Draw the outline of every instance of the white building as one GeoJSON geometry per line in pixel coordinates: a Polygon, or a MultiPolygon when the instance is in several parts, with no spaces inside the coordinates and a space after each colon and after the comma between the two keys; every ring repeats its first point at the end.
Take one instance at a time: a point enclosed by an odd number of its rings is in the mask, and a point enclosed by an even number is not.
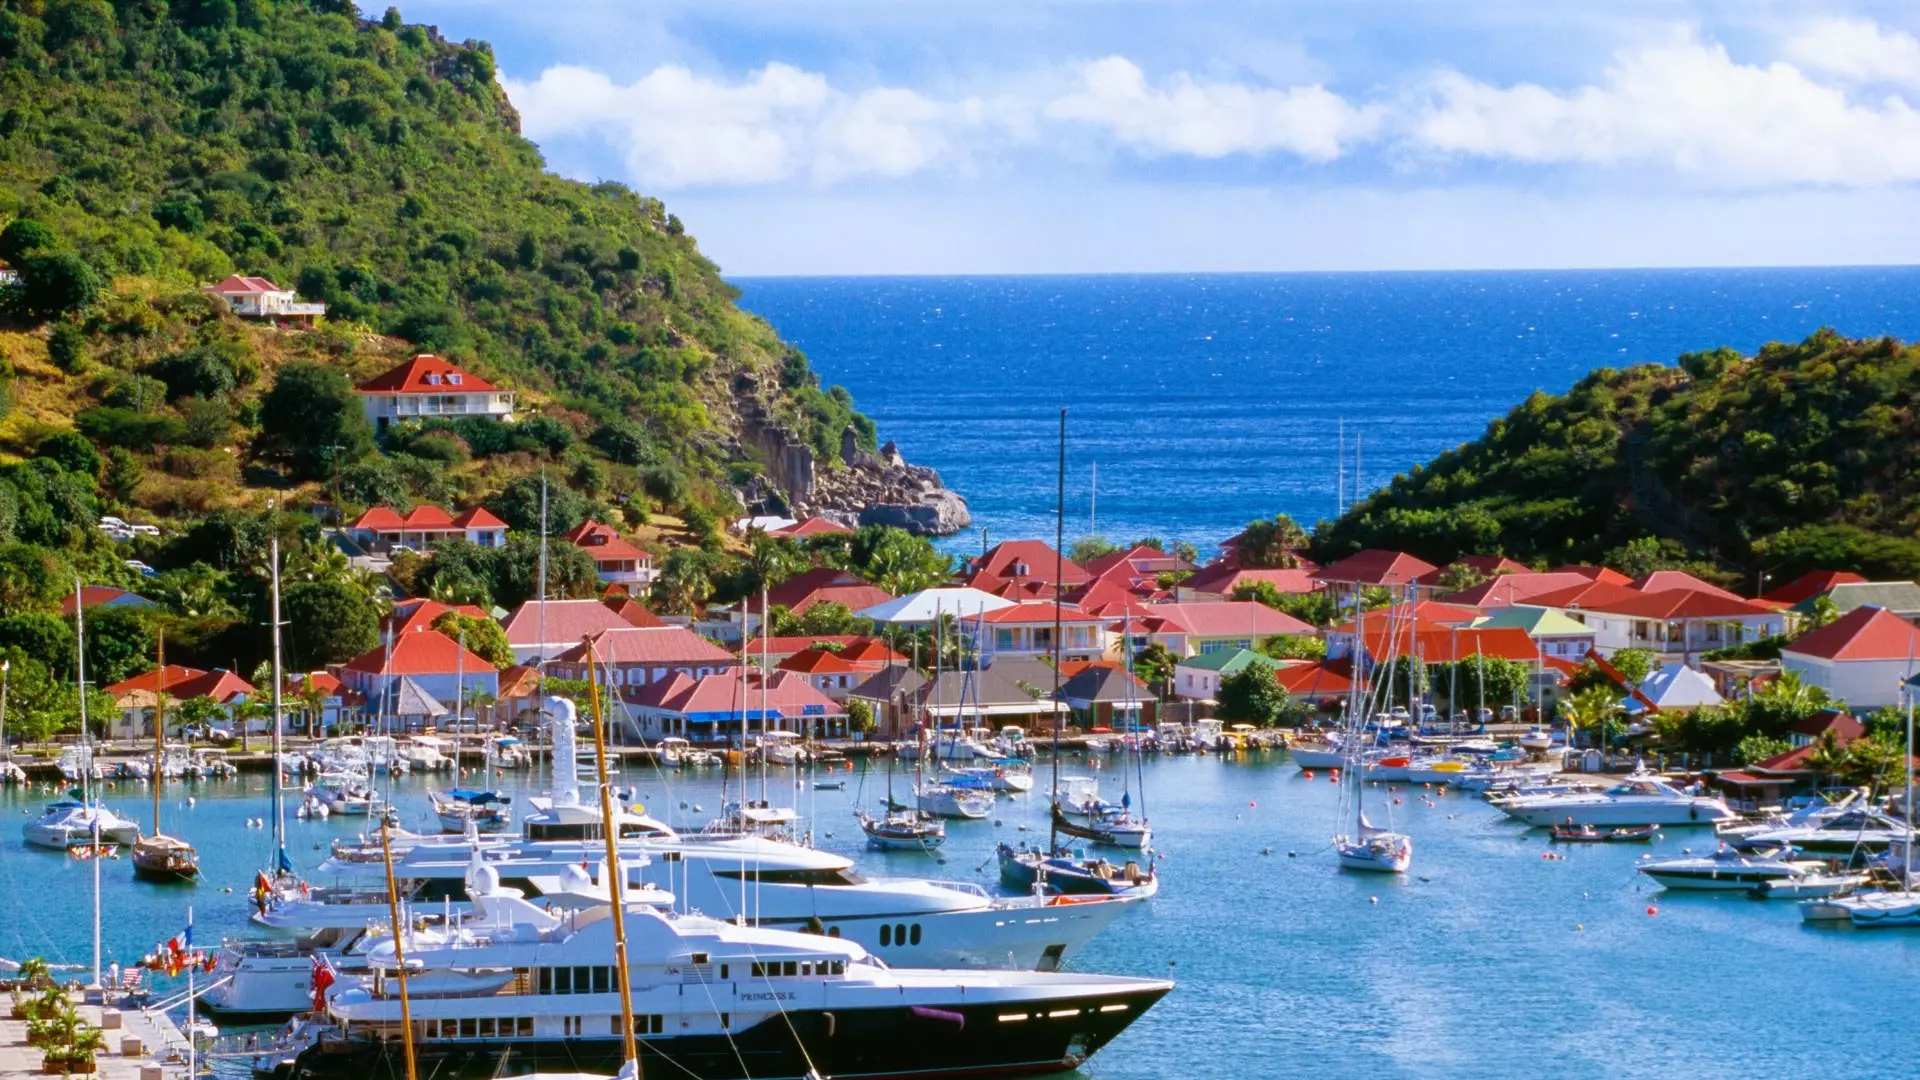
{"type": "Polygon", "coordinates": [[[1795,673],[1807,684],[1821,687],[1855,712],[1901,703],[1901,683],[1915,673],[1916,657],[1920,657],[1920,629],[1884,608],[1869,605],[1856,608],[1827,626],[1807,634],[1782,649],[1781,657],[1782,671],[1795,673]]]}
{"type": "Polygon", "coordinates": [[[420,418],[481,416],[508,422],[513,420],[514,394],[462,370],[443,358],[423,353],[386,372],[358,385],[367,418],[378,433],[384,434],[393,423],[420,418]]]}
{"type": "Polygon", "coordinates": [[[281,288],[267,278],[233,275],[213,285],[203,287],[203,292],[224,300],[235,315],[245,318],[297,320],[311,321],[325,314],[325,303],[302,302],[295,291],[281,288]]]}

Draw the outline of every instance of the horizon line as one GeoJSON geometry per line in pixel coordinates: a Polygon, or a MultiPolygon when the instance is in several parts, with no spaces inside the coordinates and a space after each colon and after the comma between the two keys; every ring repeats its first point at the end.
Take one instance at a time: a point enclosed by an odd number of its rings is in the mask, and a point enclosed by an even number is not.
{"type": "Polygon", "coordinates": [[[1920,270],[1920,262],[1891,262],[1885,263],[1733,264],[1609,266],[1438,268],[1183,270],[977,271],[758,272],[732,273],[720,270],[723,280],[823,279],[1050,278],[1356,276],[1479,275],[1523,274],[1747,272],[1897,270],[1920,270]]]}

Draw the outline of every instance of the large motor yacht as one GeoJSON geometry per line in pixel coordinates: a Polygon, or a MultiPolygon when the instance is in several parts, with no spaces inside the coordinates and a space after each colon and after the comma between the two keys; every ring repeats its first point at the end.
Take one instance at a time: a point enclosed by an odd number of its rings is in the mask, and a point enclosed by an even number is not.
{"type": "Polygon", "coordinates": [[[1655,776],[1643,773],[1630,776],[1606,790],[1518,798],[1497,805],[1508,815],[1535,827],[1562,825],[1607,827],[1657,825],[1710,825],[1735,818],[1735,813],[1719,797],[1689,794],[1655,776]]]}

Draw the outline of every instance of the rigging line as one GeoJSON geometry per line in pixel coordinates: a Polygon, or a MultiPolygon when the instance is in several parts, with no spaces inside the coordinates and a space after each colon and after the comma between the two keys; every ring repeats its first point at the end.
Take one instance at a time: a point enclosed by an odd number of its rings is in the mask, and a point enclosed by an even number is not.
{"type": "MultiPolygon", "coordinates": [[[[751,1073],[732,1031],[730,1023],[722,1025],[722,1032],[739,1065],[741,1077],[750,1077],[751,1073]]],[[[712,1014],[717,1018],[721,1013],[714,998],[712,983],[703,976],[698,982],[706,997],[712,1014]]],[[[681,996],[684,997],[684,982],[682,982],[681,996]]]]}

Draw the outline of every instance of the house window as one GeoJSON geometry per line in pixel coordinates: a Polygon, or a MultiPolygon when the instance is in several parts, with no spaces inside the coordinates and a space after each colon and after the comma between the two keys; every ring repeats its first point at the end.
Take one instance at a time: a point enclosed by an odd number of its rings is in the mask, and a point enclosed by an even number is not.
{"type": "Polygon", "coordinates": [[[449,373],[446,377],[448,382],[454,385],[461,385],[463,381],[461,373],[449,373]]]}
{"type": "Polygon", "coordinates": [[[995,637],[996,648],[1003,651],[1012,650],[1015,646],[1015,638],[1014,631],[1009,628],[1001,628],[996,630],[995,637]]]}

